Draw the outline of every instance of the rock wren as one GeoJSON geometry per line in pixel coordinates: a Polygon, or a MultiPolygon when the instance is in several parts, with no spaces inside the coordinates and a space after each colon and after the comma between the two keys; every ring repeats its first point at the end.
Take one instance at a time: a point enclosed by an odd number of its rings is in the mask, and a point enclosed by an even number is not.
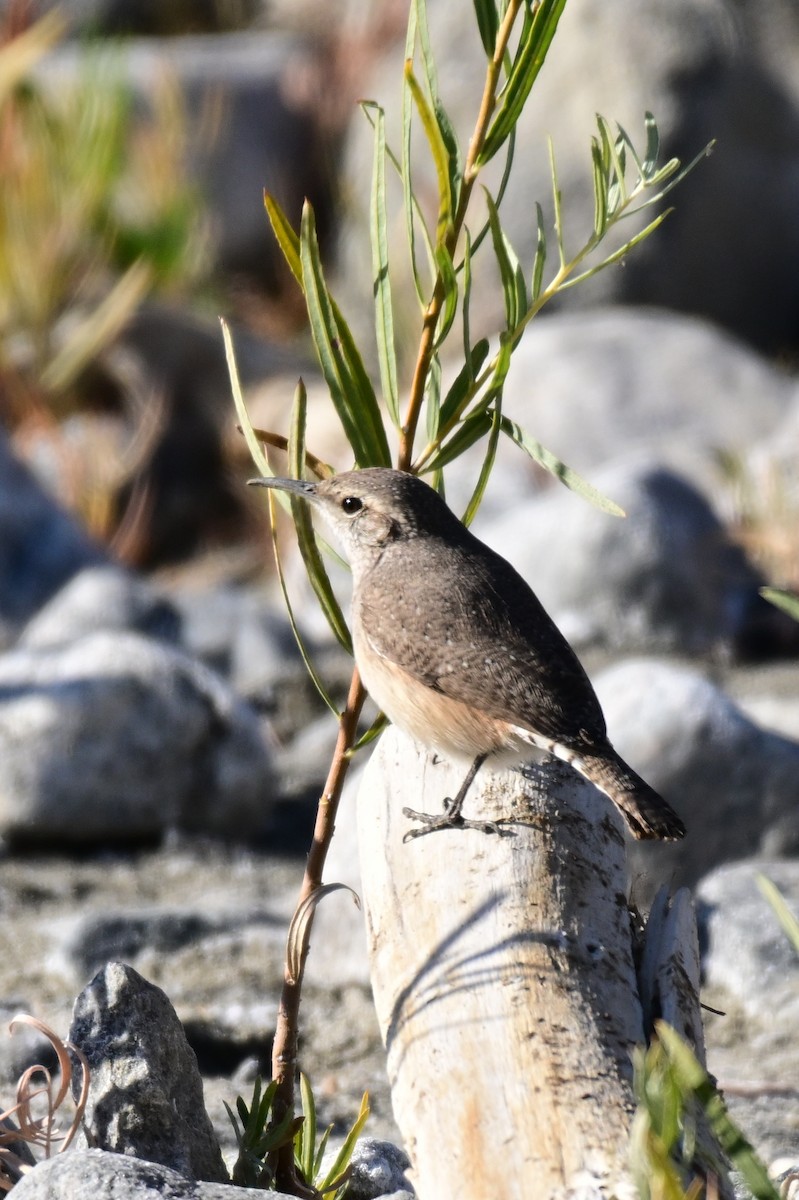
{"type": "Polygon", "coordinates": [[[607,738],[605,721],[596,694],[576,655],[522,577],[501,557],[472,535],[433,489],[414,475],[380,467],[341,473],[320,483],[267,477],[250,482],[289,491],[311,502],[326,518],[349,557],[353,573],[352,628],[355,659],[366,690],[391,721],[421,743],[451,758],[471,763],[463,785],[438,816],[403,810],[421,824],[409,837],[451,826],[497,830],[491,823],[464,820],[461,812],[466,792],[485,760],[517,764],[546,753],[564,760],[613,800],[636,839],[679,839],[685,834],[683,823],[662,798],[622,760],[607,738]]]}

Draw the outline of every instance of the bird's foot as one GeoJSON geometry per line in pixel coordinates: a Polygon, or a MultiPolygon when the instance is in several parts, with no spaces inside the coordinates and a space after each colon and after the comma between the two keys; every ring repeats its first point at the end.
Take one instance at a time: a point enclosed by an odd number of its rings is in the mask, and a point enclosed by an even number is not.
{"type": "Polygon", "coordinates": [[[503,832],[497,823],[490,821],[469,820],[462,816],[461,806],[449,798],[444,798],[444,812],[437,814],[427,814],[407,807],[403,808],[403,815],[419,823],[420,827],[409,829],[403,836],[403,843],[442,829],[472,829],[501,836],[503,832]]]}

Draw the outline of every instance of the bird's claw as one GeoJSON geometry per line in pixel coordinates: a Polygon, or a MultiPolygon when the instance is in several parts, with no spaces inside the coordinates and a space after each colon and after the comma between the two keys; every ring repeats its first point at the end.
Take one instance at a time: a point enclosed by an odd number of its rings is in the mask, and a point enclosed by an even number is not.
{"type": "Polygon", "coordinates": [[[481,832],[502,836],[503,832],[497,823],[490,821],[468,820],[461,815],[460,806],[455,805],[451,798],[444,798],[444,812],[439,814],[427,814],[407,807],[403,808],[403,815],[419,823],[420,827],[407,830],[403,837],[403,843],[442,829],[474,829],[481,832]]]}

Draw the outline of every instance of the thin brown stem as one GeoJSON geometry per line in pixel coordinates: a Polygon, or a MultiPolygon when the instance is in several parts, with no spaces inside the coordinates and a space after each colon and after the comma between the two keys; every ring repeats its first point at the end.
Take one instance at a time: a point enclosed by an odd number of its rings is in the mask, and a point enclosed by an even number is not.
{"type": "MultiPolygon", "coordinates": [[[[493,56],[488,65],[481,103],[465,162],[459,200],[449,233],[444,243],[449,255],[453,255],[464,224],[473,188],[479,172],[478,158],[483,148],[496,101],[497,86],[509,40],[522,0],[511,0],[498,32],[493,56]]],[[[412,461],[414,443],[424,395],[424,390],[435,348],[435,333],[445,296],[444,280],[439,272],[436,278],[432,296],[424,314],[423,325],[404,423],[401,431],[398,464],[399,469],[408,470],[412,461]]]]}
{"type": "MultiPolygon", "coordinates": [[[[358,672],[354,668],[345,709],[340,715],[338,736],[326,783],[319,801],[313,837],[297,904],[297,909],[321,886],[326,858],[334,832],[336,816],[345,778],[351,760],[348,753],[356,739],[358,721],[365,697],[358,672]]],[[[278,1085],[274,1105],[274,1120],[278,1122],[287,1111],[294,1111],[299,1015],[302,988],[307,950],[300,955],[299,969],[294,976],[289,969],[287,955],[272,1052],[272,1074],[278,1085]]],[[[271,1164],[278,1189],[299,1197],[315,1197],[319,1194],[299,1178],[294,1164],[293,1145],[289,1142],[275,1153],[275,1161],[271,1164]]],[[[312,911],[308,917],[309,924],[313,919],[312,911]]]]}

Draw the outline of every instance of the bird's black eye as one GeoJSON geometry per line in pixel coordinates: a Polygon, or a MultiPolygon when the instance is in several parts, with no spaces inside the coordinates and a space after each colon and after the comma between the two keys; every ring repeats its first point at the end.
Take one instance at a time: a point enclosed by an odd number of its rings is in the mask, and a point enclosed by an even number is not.
{"type": "Polygon", "coordinates": [[[353,515],[362,509],[363,505],[362,501],[357,496],[347,496],[342,501],[341,507],[347,515],[353,515]]]}

